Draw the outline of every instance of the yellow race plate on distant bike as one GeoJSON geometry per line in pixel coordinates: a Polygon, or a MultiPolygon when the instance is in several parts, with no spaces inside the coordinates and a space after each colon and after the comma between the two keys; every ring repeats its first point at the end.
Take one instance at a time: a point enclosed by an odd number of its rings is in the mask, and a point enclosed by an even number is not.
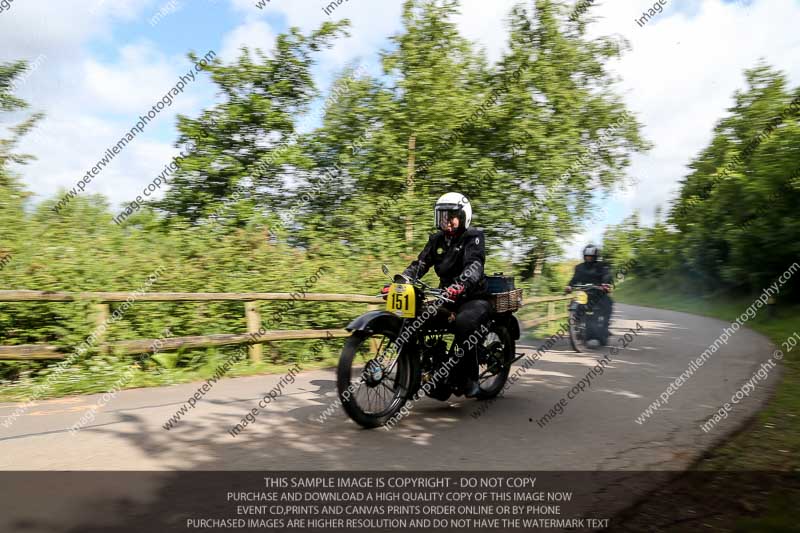
{"type": "Polygon", "coordinates": [[[416,301],[414,285],[391,283],[387,297],[386,309],[391,312],[405,318],[415,318],[415,305],[416,301]]]}
{"type": "Polygon", "coordinates": [[[588,295],[586,292],[582,291],[577,291],[575,294],[575,299],[578,303],[582,305],[586,305],[588,302],[588,295]]]}

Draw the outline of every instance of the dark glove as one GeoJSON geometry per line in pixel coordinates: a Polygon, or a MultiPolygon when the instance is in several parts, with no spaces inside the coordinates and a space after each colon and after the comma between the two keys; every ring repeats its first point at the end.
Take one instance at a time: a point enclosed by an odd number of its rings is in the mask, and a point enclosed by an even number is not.
{"type": "Polygon", "coordinates": [[[612,288],[613,287],[609,284],[605,283],[600,285],[602,287],[604,292],[609,293],[611,292],[612,288]]]}
{"type": "Polygon", "coordinates": [[[572,288],[571,286],[566,286],[565,288],[565,292],[567,293],[571,293],[573,289],[572,288]]]}
{"type": "Polygon", "coordinates": [[[464,286],[459,284],[454,284],[447,287],[446,289],[448,296],[451,300],[456,300],[459,296],[463,294],[465,290],[464,286]]]}

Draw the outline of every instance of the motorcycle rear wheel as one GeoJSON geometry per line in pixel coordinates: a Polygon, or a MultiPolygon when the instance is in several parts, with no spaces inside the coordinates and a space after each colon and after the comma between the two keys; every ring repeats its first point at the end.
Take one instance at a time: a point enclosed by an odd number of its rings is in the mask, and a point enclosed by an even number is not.
{"type": "Polygon", "coordinates": [[[341,353],[337,370],[337,390],[343,409],[353,421],[365,428],[374,428],[385,424],[401,410],[411,395],[416,369],[406,350],[382,361],[379,356],[386,354],[386,350],[396,338],[397,332],[390,330],[372,332],[356,332],[348,338],[341,353]]]}
{"type": "Polygon", "coordinates": [[[494,326],[487,335],[484,345],[485,349],[489,350],[489,360],[484,364],[479,365],[479,379],[480,391],[476,399],[485,400],[496,397],[503,388],[509,376],[511,364],[515,356],[515,343],[506,327],[502,326],[494,326]]]}

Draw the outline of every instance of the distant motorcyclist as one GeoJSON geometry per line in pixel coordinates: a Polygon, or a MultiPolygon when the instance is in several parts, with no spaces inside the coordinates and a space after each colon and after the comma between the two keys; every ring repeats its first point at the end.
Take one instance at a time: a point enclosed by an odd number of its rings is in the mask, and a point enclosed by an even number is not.
{"type": "Polygon", "coordinates": [[[606,346],[609,335],[609,323],[613,308],[613,302],[608,294],[611,290],[612,278],[608,264],[599,260],[599,249],[590,243],[583,250],[584,262],[576,266],[573,277],[565,288],[566,293],[571,292],[574,285],[579,284],[589,284],[598,285],[603,288],[604,293],[601,297],[589,302],[595,313],[600,339],[587,339],[587,347],[595,348],[602,344],[606,346]]]}
{"type": "Polygon", "coordinates": [[[440,279],[439,287],[447,289],[449,297],[456,302],[450,306],[455,315],[451,325],[454,335],[454,346],[469,348],[460,359],[455,371],[463,378],[465,396],[474,397],[479,393],[477,353],[475,343],[468,343],[467,339],[488,319],[491,308],[487,298],[487,281],[484,273],[485,255],[484,233],[481,229],[470,227],[472,216],[472,208],[468,199],[460,193],[451,192],[440,196],[434,207],[434,221],[438,231],[430,235],[427,243],[416,260],[403,271],[403,276],[422,278],[432,266],[440,279]]]}

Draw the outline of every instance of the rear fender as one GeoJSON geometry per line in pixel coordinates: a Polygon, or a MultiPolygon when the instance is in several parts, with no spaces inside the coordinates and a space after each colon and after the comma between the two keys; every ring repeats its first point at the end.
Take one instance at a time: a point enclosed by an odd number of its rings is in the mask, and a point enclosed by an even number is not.
{"type": "Polygon", "coordinates": [[[509,313],[506,315],[501,317],[495,318],[495,322],[506,327],[513,340],[518,340],[520,337],[520,332],[521,332],[519,320],[515,315],[509,313]]]}

